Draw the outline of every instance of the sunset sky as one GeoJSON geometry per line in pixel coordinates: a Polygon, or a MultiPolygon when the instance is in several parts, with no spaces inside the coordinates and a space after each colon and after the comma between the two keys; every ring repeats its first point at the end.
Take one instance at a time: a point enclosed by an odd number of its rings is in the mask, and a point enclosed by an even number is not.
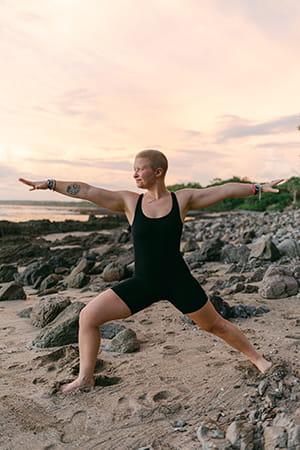
{"type": "Polygon", "coordinates": [[[83,181],[110,189],[136,189],[132,174],[133,157],[140,149],[150,148],[160,149],[168,156],[170,165],[167,184],[195,181],[204,186],[217,177],[224,179],[237,175],[259,181],[300,176],[300,131],[296,130],[300,122],[299,106],[300,96],[300,1],[294,0],[108,0],[0,0],[0,49],[1,59],[0,120],[0,199],[67,200],[59,194],[47,191],[31,192],[16,180],[21,177],[37,180],[48,178],[83,181]]]}

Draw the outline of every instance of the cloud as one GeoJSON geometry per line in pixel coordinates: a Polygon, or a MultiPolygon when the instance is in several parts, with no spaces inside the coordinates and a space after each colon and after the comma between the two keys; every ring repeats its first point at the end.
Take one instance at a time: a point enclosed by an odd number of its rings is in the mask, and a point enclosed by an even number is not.
{"type": "Polygon", "coordinates": [[[201,138],[203,135],[203,133],[195,130],[184,130],[185,139],[186,138],[190,139],[197,138],[201,138]]]}
{"type": "Polygon", "coordinates": [[[229,115],[227,116],[223,116],[223,128],[217,135],[217,142],[224,142],[230,139],[242,138],[243,137],[274,134],[287,133],[293,132],[296,130],[299,123],[299,114],[294,114],[292,115],[284,116],[273,120],[257,123],[235,116],[229,115]]]}

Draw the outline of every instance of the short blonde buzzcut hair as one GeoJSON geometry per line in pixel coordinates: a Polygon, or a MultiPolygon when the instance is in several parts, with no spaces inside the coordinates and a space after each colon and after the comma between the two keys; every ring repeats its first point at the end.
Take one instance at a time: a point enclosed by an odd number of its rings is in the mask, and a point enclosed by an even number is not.
{"type": "Polygon", "coordinates": [[[136,156],[136,158],[148,158],[152,169],[155,170],[158,168],[162,168],[163,170],[163,175],[165,175],[167,171],[168,167],[168,161],[165,155],[160,151],[152,149],[147,149],[139,152],[136,156]]]}

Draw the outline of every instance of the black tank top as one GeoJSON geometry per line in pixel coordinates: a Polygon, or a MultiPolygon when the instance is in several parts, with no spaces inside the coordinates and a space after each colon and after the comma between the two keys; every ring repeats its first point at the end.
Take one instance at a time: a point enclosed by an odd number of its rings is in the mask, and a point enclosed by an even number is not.
{"type": "Polygon", "coordinates": [[[135,276],[139,278],[156,279],[164,279],[173,277],[177,271],[188,270],[180,252],[180,241],[183,227],[179,207],[175,193],[172,191],[172,210],[166,215],[159,218],[150,218],[145,215],[142,210],[142,204],[143,194],[140,195],[136,207],[134,219],[132,226],[132,232],[135,254],[135,276]]]}

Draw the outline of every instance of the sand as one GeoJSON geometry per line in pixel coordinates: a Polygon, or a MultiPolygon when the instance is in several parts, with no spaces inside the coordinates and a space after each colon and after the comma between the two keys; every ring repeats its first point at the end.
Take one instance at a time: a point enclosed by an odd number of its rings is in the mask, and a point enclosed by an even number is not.
{"type": "MultiPolygon", "coordinates": [[[[0,408],[0,449],[85,449],[130,450],[150,446],[154,449],[201,449],[196,433],[197,426],[205,419],[213,420],[225,429],[235,416],[245,408],[251,409],[249,403],[262,377],[244,356],[228,347],[224,342],[194,326],[183,322],[181,313],[166,301],[160,302],[126,320],[118,321],[136,332],[142,348],[136,353],[126,354],[109,353],[103,350],[99,356],[96,387],[92,390],[62,394],[57,391],[59,383],[74,379],[77,368],[77,346],[68,346],[64,348],[42,349],[32,348],[31,343],[40,330],[31,325],[29,319],[17,317],[17,313],[39,300],[32,288],[25,287],[28,297],[26,301],[0,302],[0,367],[1,385],[0,408]]],[[[276,300],[264,300],[257,294],[238,294],[223,298],[231,304],[242,303],[258,306],[263,304],[270,308],[270,312],[259,317],[233,320],[267,358],[282,358],[293,368],[299,368],[299,352],[300,334],[297,325],[300,314],[298,296],[276,300]]],[[[218,270],[204,287],[208,289],[217,279],[229,277],[225,272],[229,266],[217,263],[206,263],[205,268],[218,270]]],[[[62,294],[87,303],[96,294],[89,291],[83,293],[74,288],[62,294]]]]}

